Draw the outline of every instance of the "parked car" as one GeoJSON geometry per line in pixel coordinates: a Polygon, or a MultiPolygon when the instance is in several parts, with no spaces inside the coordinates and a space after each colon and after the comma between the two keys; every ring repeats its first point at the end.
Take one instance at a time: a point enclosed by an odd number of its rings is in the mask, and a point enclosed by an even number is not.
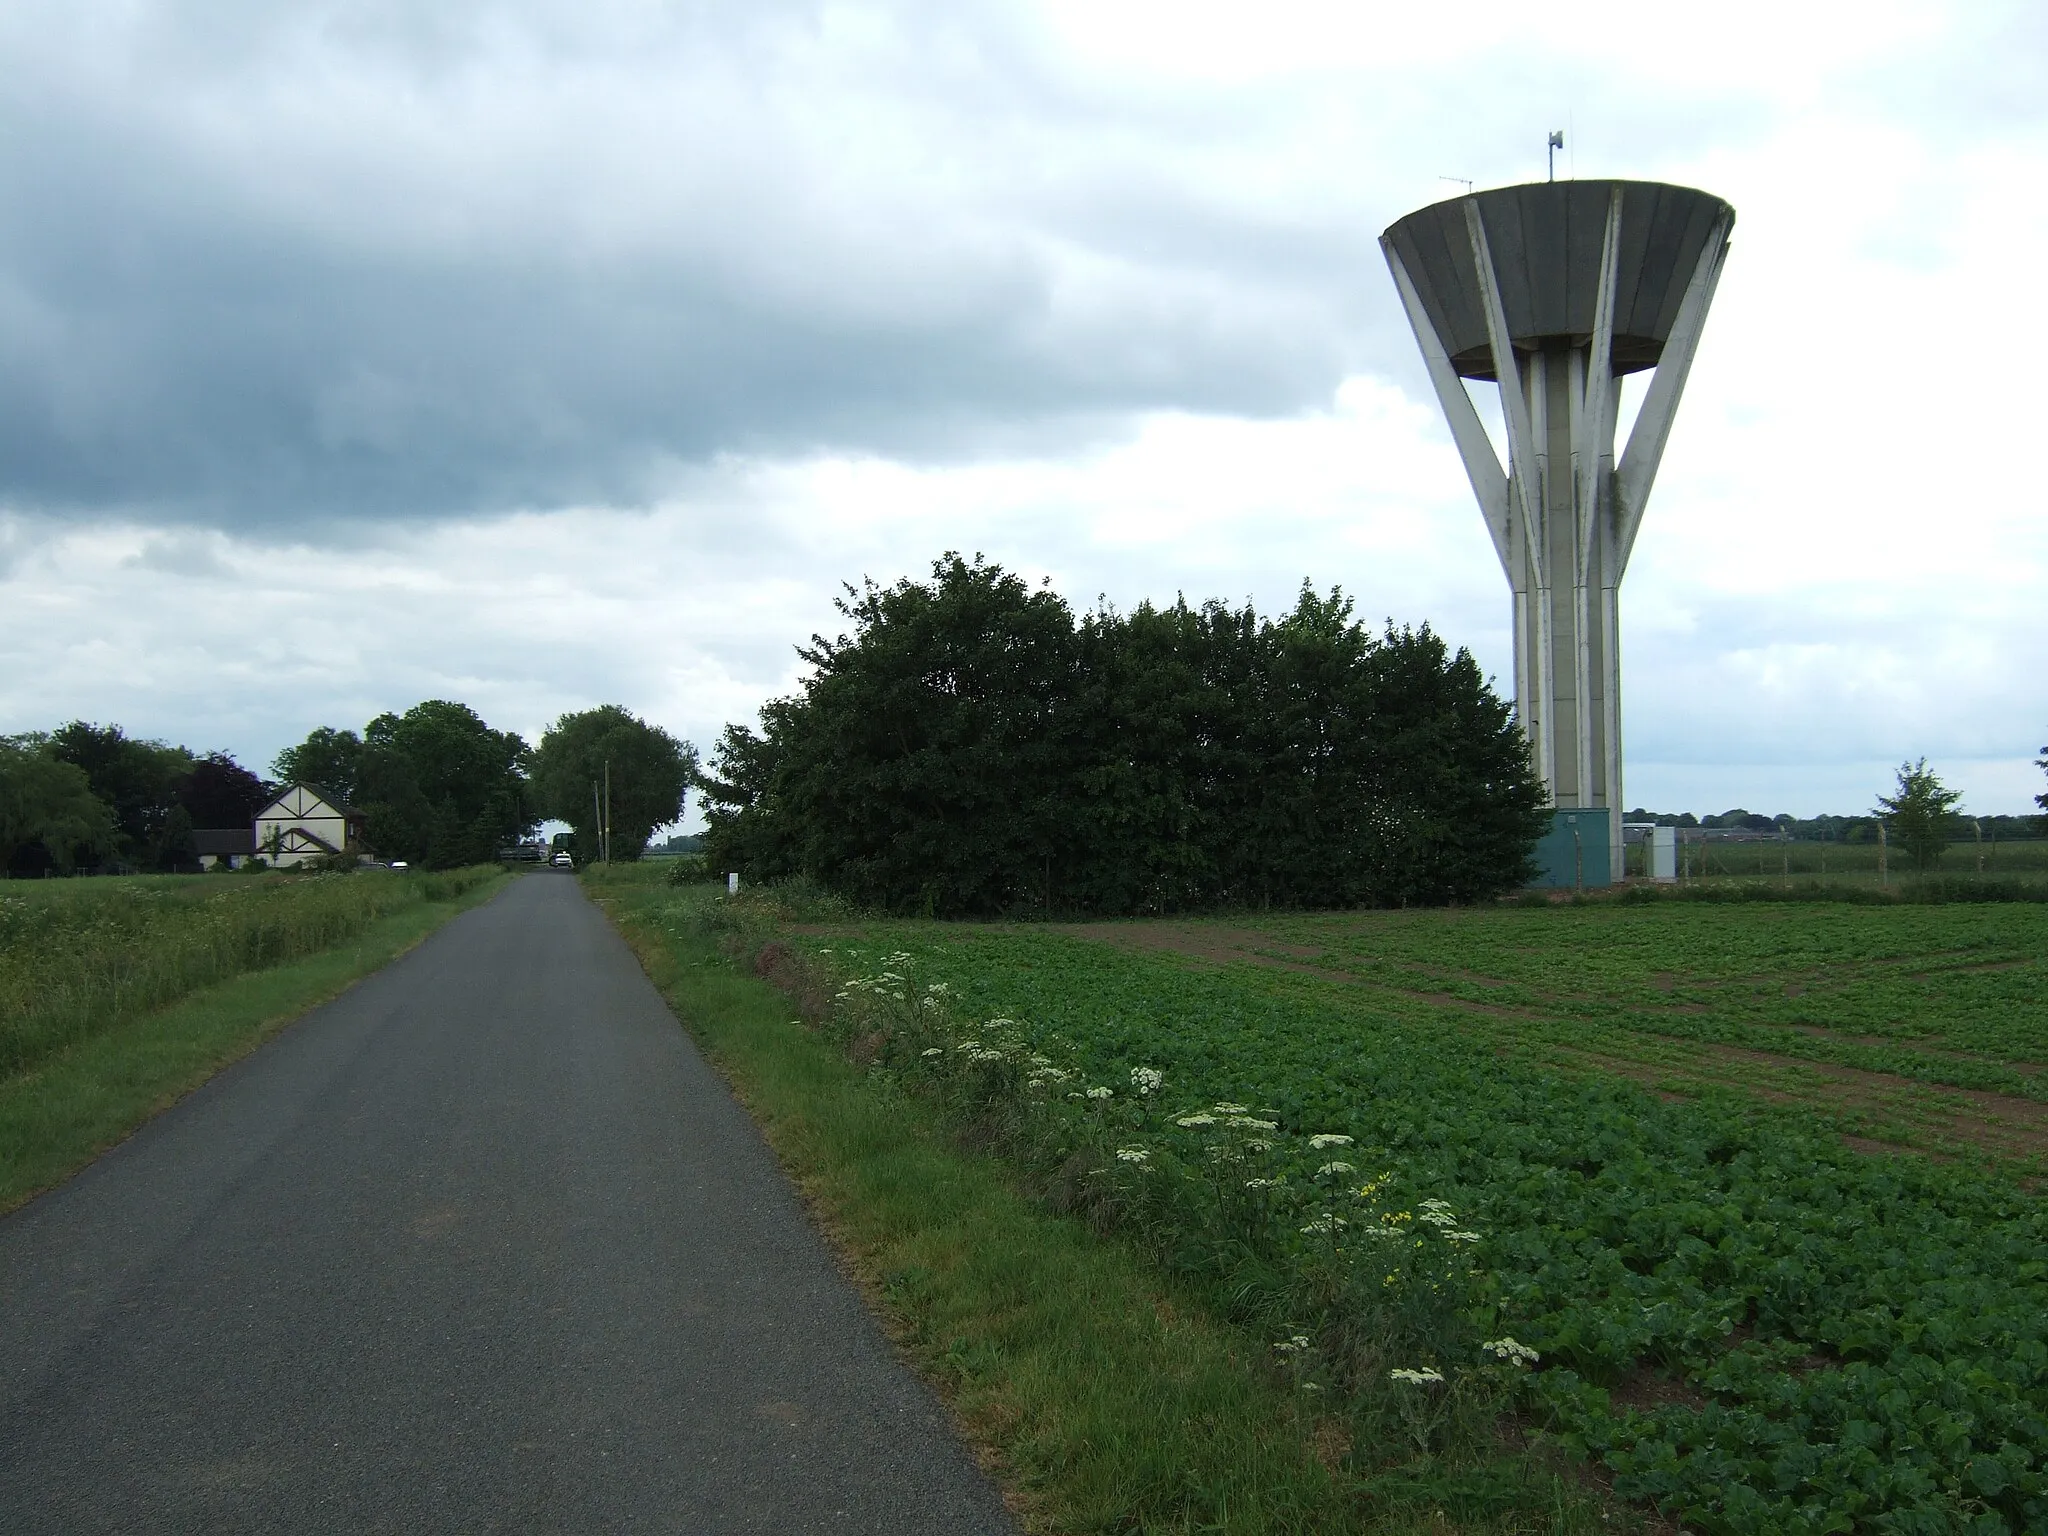
{"type": "Polygon", "coordinates": [[[553,866],[559,868],[570,869],[574,868],[572,855],[566,850],[561,850],[554,853],[551,861],[553,866]]]}

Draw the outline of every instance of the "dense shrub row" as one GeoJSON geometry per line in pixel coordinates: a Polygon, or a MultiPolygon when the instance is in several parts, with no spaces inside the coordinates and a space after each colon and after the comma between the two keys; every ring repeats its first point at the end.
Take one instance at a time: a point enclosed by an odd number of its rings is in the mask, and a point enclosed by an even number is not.
{"type": "Polygon", "coordinates": [[[1354,621],[1349,600],[1304,589],[1294,611],[1275,621],[1219,603],[1075,614],[1061,598],[987,563],[951,556],[935,564],[931,582],[851,589],[840,606],[854,632],[801,651],[813,670],[798,692],[765,708],[762,733],[728,727],[703,779],[712,865],[763,880],[802,875],[865,905],[939,915],[1049,910],[1131,913],[1239,905],[1319,906],[1474,901],[1524,881],[1545,798],[1511,713],[1464,650],[1453,654],[1429,628],[1372,633],[1354,621]]]}

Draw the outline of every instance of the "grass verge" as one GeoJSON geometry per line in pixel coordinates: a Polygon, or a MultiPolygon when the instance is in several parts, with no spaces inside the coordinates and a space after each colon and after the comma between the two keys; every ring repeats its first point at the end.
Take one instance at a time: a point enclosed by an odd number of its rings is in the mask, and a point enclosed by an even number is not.
{"type": "Polygon", "coordinates": [[[604,874],[590,883],[688,1029],[733,1084],[910,1361],[938,1386],[1029,1530],[1071,1532],[1610,1531],[1638,1525],[1538,1458],[1510,1454],[1454,1470],[1424,1463],[1368,1478],[1353,1473],[1345,1431],[1266,1366],[1266,1344],[1220,1322],[1132,1251],[1028,1199],[1005,1164],[958,1144],[931,1105],[851,1063],[828,1037],[792,1022],[792,1004],[771,986],[734,966],[709,935],[665,920],[673,892],[604,874]]]}
{"type": "Polygon", "coordinates": [[[358,936],[310,957],[244,974],[194,993],[163,1009],[115,1025],[0,1083],[0,1214],[12,1210],[74,1173],[229,1064],[243,1057],[288,1024],[416,945],[447,920],[500,890],[503,875],[477,883],[446,899],[414,903],[376,920],[358,936]]]}

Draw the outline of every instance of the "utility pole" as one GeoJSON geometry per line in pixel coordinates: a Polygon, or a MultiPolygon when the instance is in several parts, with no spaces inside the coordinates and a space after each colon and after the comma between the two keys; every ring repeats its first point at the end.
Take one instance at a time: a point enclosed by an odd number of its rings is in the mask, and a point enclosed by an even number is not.
{"type": "Polygon", "coordinates": [[[593,832],[597,846],[595,850],[598,862],[603,861],[603,816],[597,781],[593,780],[593,832]]]}
{"type": "Polygon", "coordinates": [[[603,837],[606,863],[610,863],[611,805],[611,792],[608,756],[605,761],[604,785],[603,837]]]}

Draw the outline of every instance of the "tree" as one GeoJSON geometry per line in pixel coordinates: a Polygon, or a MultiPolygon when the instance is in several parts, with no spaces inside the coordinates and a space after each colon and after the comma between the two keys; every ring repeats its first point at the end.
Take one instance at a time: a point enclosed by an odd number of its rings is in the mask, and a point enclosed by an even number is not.
{"type": "MultiPolygon", "coordinates": [[[[2048,773],[2048,745],[2044,745],[2041,749],[2043,756],[2036,760],[2036,765],[2048,773]]],[[[2044,812],[2048,812],[2048,791],[2035,796],[2037,805],[2041,807],[2044,812]]]]}
{"type": "Polygon", "coordinates": [[[293,784],[311,785],[340,797],[345,803],[354,804],[361,793],[359,782],[364,743],[354,731],[320,727],[313,730],[301,744],[280,751],[270,767],[281,786],[293,784]]]}
{"type": "Polygon", "coordinates": [[[118,725],[103,726],[75,720],[49,735],[49,750],[59,760],[83,770],[94,794],[111,808],[115,819],[114,854],[138,864],[156,864],[161,853],[161,836],[177,802],[176,785],[193,767],[189,751],[158,741],[129,738],[118,725]]]}
{"type": "Polygon", "coordinates": [[[697,776],[698,763],[695,748],[613,704],[561,716],[544,734],[533,759],[533,786],[539,807],[546,815],[569,823],[575,830],[575,855],[585,863],[598,857],[601,841],[597,810],[609,769],[612,859],[638,860],[654,830],[681,817],[688,788],[697,776]]]}
{"type": "Polygon", "coordinates": [[[58,869],[69,870],[80,851],[88,856],[103,855],[112,849],[117,827],[112,809],[94,794],[85,771],[56,757],[46,736],[0,737],[0,867],[8,866],[25,846],[40,843],[58,869]]]}
{"type": "Polygon", "coordinates": [[[1359,898],[1387,905],[1467,903],[1494,896],[1534,877],[1533,846],[1547,824],[1547,792],[1535,772],[1511,705],[1489,687],[1474,658],[1463,648],[1453,653],[1429,627],[1397,630],[1390,624],[1366,662],[1372,706],[1363,737],[1370,766],[1363,787],[1367,802],[1376,806],[1376,836],[1367,846],[1377,863],[1354,874],[1359,898]]]}
{"type": "Polygon", "coordinates": [[[245,768],[224,752],[213,752],[194,761],[190,771],[173,786],[178,802],[188,814],[191,827],[214,829],[247,827],[272,796],[272,786],[245,768]]]}
{"type": "Polygon", "coordinates": [[[1927,768],[1924,756],[1916,764],[1902,763],[1898,771],[1897,792],[1891,797],[1879,796],[1877,814],[1886,820],[1893,836],[1906,849],[1917,871],[1933,870],[1946,848],[1949,829],[1947,823],[1954,806],[1963,798],[1960,792],[1946,789],[1936,775],[1927,768]]]}
{"type": "Polygon", "coordinates": [[[465,704],[429,699],[399,714],[381,714],[366,726],[357,766],[358,790],[372,843],[382,852],[433,868],[490,861],[503,844],[517,840],[534,823],[524,771],[529,752],[517,733],[494,731],[465,704]]]}
{"type": "Polygon", "coordinates": [[[934,563],[932,582],[846,588],[837,606],[854,630],[833,640],[817,635],[797,653],[814,668],[799,700],[776,702],[764,710],[765,742],[736,727],[721,739],[717,778],[706,782],[713,862],[723,863],[744,846],[774,854],[769,865],[725,864],[765,875],[802,871],[866,903],[950,913],[999,911],[1018,902],[1047,879],[1060,806],[1057,788],[1075,626],[1065,602],[992,565],[951,554],[934,563]],[[762,814],[774,820],[774,831],[737,825],[751,808],[731,798],[743,779],[764,773],[762,814]]]}

